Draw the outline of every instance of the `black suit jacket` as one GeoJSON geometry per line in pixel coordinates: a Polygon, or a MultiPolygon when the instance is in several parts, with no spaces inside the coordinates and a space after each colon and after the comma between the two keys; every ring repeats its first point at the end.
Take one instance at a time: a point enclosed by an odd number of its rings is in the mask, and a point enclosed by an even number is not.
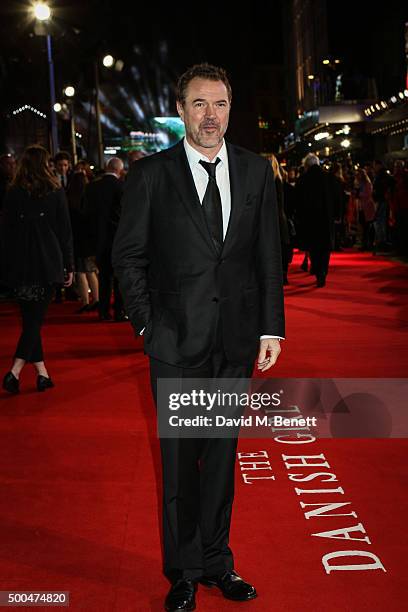
{"type": "Polygon", "coordinates": [[[122,214],[113,247],[113,264],[125,301],[127,313],[137,333],[145,326],[144,343],[146,353],[164,362],[183,367],[198,367],[207,360],[214,346],[217,318],[220,317],[225,352],[228,360],[238,364],[248,364],[256,357],[260,334],[284,336],[284,313],[279,228],[274,180],[269,162],[257,155],[227,143],[231,192],[231,212],[228,229],[221,255],[217,255],[210,237],[182,141],[181,142],[170,149],[138,161],[132,165],[122,202],[122,214]]]}
{"type": "Polygon", "coordinates": [[[123,183],[116,177],[108,174],[88,184],[85,191],[84,204],[84,211],[89,223],[89,232],[92,249],[97,258],[111,252],[114,236],[119,222],[121,207],[121,199],[123,191],[123,183]]]}

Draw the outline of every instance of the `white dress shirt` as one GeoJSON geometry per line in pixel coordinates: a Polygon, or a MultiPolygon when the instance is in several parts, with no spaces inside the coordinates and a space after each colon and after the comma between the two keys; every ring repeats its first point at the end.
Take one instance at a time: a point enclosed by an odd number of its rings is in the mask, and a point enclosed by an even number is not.
{"type": "MultiPolygon", "coordinates": [[[[221,148],[214,159],[210,159],[198,151],[187,142],[186,138],[184,138],[184,144],[185,150],[196,188],[201,203],[202,203],[208,183],[209,177],[208,173],[200,163],[200,160],[214,163],[218,157],[220,160],[216,167],[216,181],[220,192],[222,209],[223,225],[223,238],[225,239],[229,221],[231,209],[231,194],[227,148],[224,140],[221,148]]],[[[271,338],[284,339],[280,336],[262,335],[261,339],[271,338]]]]}
{"type": "Polygon", "coordinates": [[[215,162],[218,157],[220,160],[216,167],[216,180],[221,198],[223,225],[223,239],[225,239],[229,221],[231,209],[231,194],[229,174],[228,156],[225,142],[224,140],[221,148],[216,157],[212,160],[199,152],[194,148],[184,138],[184,146],[189,164],[200,201],[202,204],[207,187],[209,179],[208,171],[199,163],[201,159],[206,162],[215,162]]]}

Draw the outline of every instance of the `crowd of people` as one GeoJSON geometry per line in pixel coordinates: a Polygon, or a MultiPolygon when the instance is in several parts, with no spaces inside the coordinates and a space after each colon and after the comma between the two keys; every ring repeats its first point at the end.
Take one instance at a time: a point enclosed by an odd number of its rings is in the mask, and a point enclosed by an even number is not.
{"type": "MultiPolygon", "coordinates": [[[[3,388],[12,393],[19,393],[19,376],[26,363],[33,363],[37,371],[37,389],[42,391],[55,386],[45,366],[41,338],[41,327],[51,299],[61,302],[63,293],[66,299],[80,300],[81,304],[75,309],[78,314],[95,311],[101,321],[127,321],[122,298],[113,271],[111,260],[112,245],[120,214],[123,185],[126,178],[123,161],[116,157],[110,158],[103,173],[95,177],[88,161],[81,160],[72,167],[70,155],[62,150],[52,159],[44,147],[33,145],[26,149],[18,162],[10,154],[0,157],[1,234],[0,275],[1,290],[3,297],[17,301],[21,310],[22,330],[15,353],[12,367],[3,380],[3,388]],[[113,313],[111,309],[112,287],[114,292],[113,313]]],[[[139,152],[133,157],[140,158],[139,152]]]]}
{"type": "MultiPolygon", "coordinates": [[[[123,321],[127,320],[119,290],[113,275],[110,253],[114,235],[120,217],[120,204],[126,173],[124,163],[121,159],[114,157],[109,160],[104,171],[95,172],[88,161],[82,159],[73,165],[69,152],[61,151],[54,158],[48,157],[47,167],[65,194],[68,206],[73,235],[74,263],[75,272],[72,288],[63,291],[60,286],[55,288],[55,301],[60,302],[64,299],[81,302],[75,312],[79,314],[96,311],[100,321],[123,321]],[[112,286],[114,294],[113,313],[110,306],[110,299],[112,286]]],[[[16,159],[11,155],[1,155],[0,160],[0,211],[3,207],[8,189],[15,181],[17,166],[16,159]]],[[[127,161],[129,165],[144,155],[139,151],[130,151],[127,161]]],[[[2,293],[7,292],[7,288],[2,285],[2,293]]]]}
{"type": "Polygon", "coordinates": [[[362,165],[332,163],[323,165],[318,156],[311,153],[305,157],[300,167],[282,168],[275,156],[270,156],[278,198],[282,256],[285,284],[289,283],[287,274],[294,247],[306,252],[301,268],[308,272],[310,260],[310,273],[316,276],[318,288],[324,286],[329,267],[330,252],[340,251],[347,247],[357,247],[360,251],[385,252],[404,257],[408,255],[408,170],[403,160],[396,160],[390,171],[380,160],[362,165]]]}
{"type": "MultiPolygon", "coordinates": [[[[95,175],[89,161],[81,160],[73,165],[69,153],[61,151],[53,158],[40,146],[34,145],[27,148],[18,164],[12,155],[0,155],[0,205],[2,213],[1,292],[18,300],[21,309],[23,328],[17,347],[12,368],[3,381],[3,387],[12,392],[18,392],[19,375],[26,362],[34,363],[38,372],[38,390],[45,390],[53,385],[45,366],[42,352],[40,330],[50,300],[73,300],[76,314],[95,313],[100,321],[122,322],[128,320],[119,287],[111,262],[112,247],[121,212],[121,200],[126,174],[124,163],[118,156],[110,158],[103,173],[95,175]]],[[[288,273],[295,247],[305,253],[301,268],[316,277],[316,287],[325,287],[331,252],[353,247],[376,254],[380,251],[394,252],[402,256],[408,255],[408,170],[402,160],[397,160],[389,171],[380,160],[360,166],[338,163],[324,164],[312,153],[307,155],[299,167],[283,167],[274,155],[269,157],[275,179],[278,207],[284,284],[289,284],[288,273]]],[[[140,151],[134,151],[129,154],[128,164],[141,158],[140,151]]]]}

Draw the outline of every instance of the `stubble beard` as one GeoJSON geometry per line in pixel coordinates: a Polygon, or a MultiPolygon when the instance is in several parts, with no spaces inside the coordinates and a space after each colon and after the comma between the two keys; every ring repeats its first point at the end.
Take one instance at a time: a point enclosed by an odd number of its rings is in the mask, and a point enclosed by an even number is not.
{"type": "Polygon", "coordinates": [[[212,134],[206,134],[204,130],[201,126],[191,134],[192,140],[199,146],[206,148],[213,148],[220,144],[222,141],[226,130],[220,125],[214,125],[216,132],[212,134]]]}

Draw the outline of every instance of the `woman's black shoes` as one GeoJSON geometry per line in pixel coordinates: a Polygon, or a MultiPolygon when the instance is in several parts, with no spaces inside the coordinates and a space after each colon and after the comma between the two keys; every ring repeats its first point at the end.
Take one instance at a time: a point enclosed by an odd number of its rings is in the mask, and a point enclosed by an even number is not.
{"type": "Polygon", "coordinates": [[[85,304],[77,310],[75,311],[77,315],[78,314],[83,314],[85,312],[89,312],[90,308],[90,306],[89,304],[85,304]]]}
{"type": "Polygon", "coordinates": [[[41,392],[54,387],[54,383],[52,382],[51,378],[43,376],[44,375],[38,375],[37,380],[37,390],[41,392]]]}
{"type": "Polygon", "coordinates": [[[19,380],[15,377],[11,371],[10,371],[4,376],[3,383],[3,389],[12,394],[16,394],[19,393],[19,380]]]}
{"type": "MultiPolygon", "coordinates": [[[[17,394],[20,392],[19,385],[19,381],[10,370],[4,377],[2,387],[8,392],[12,394],[17,394]]],[[[37,375],[37,390],[42,392],[55,386],[51,379],[51,378],[41,375],[37,375]]]]}

